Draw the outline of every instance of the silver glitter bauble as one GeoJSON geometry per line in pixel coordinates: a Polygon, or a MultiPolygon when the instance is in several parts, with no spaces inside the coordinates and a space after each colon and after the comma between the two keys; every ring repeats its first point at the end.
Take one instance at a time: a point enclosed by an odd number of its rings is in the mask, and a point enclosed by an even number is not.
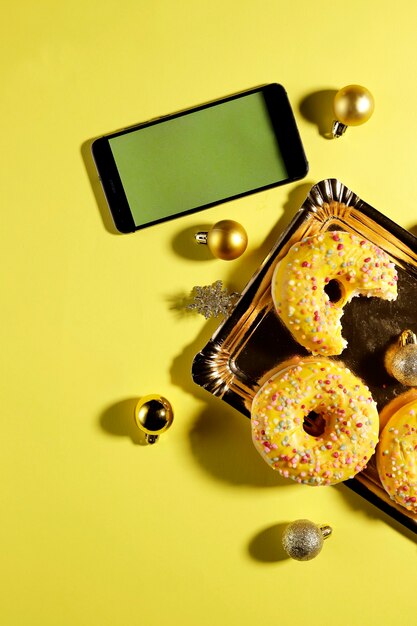
{"type": "Polygon", "coordinates": [[[315,558],[320,552],[322,548],[324,539],[331,534],[332,530],[329,526],[319,526],[309,520],[301,519],[293,522],[287,526],[283,533],[282,542],[284,549],[291,558],[301,561],[306,561],[315,558]]]}
{"type": "Polygon", "coordinates": [[[406,386],[417,386],[417,339],[415,334],[410,329],[402,332],[396,344],[389,347],[385,357],[385,365],[388,373],[396,379],[402,384],[406,386]]]}

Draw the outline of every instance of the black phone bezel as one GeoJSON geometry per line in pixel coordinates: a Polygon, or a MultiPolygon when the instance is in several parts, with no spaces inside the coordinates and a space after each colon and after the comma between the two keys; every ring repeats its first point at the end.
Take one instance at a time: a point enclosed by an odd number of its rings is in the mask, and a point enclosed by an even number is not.
{"type": "Polygon", "coordinates": [[[198,106],[132,126],[96,139],[92,145],[93,156],[104,191],[116,228],[123,233],[130,233],[178,217],[196,212],[216,205],[231,200],[298,180],[306,176],[308,169],[308,164],[294,116],[287,94],[283,86],[277,83],[271,83],[266,85],[248,90],[198,106]],[[255,188],[230,197],[224,198],[137,226],[134,221],[123,187],[122,183],[110,146],[109,139],[126,134],[182,116],[236,99],[241,98],[260,91],[264,94],[266,104],[274,130],[288,174],[286,179],[272,183],[266,186],[255,188]]]}

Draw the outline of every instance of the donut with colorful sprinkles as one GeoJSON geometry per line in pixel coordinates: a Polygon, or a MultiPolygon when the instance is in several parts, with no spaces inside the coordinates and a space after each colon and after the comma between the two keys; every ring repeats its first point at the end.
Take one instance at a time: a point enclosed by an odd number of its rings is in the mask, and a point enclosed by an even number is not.
{"type": "Polygon", "coordinates": [[[378,443],[379,419],[377,408],[369,390],[362,381],[341,363],[325,358],[309,357],[282,365],[282,369],[276,373],[259,389],[252,402],[251,415],[252,438],[256,448],[266,462],[283,476],[307,485],[332,485],[349,479],[365,468],[378,443]]]}
{"type": "Polygon", "coordinates": [[[394,265],[386,253],[374,244],[351,233],[340,231],[328,231],[305,238],[292,246],[286,256],[278,262],[273,275],[271,289],[272,297],[277,314],[299,344],[315,355],[339,355],[348,344],[342,336],[341,319],[344,307],[353,297],[358,295],[378,297],[387,300],[395,300],[397,296],[397,273],[394,265]]]}
{"type": "Polygon", "coordinates": [[[417,399],[407,403],[392,414],[381,434],[376,455],[378,473],[382,484],[392,500],[413,513],[417,514],[417,399]]]}

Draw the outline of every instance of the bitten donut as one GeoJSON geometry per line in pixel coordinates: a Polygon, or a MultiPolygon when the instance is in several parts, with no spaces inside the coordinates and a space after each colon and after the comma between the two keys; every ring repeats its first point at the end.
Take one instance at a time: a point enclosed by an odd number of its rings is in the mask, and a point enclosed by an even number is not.
{"type": "Polygon", "coordinates": [[[315,355],[336,355],[341,353],[347,344],[342,335],[341,319],[344,306],[356,295],[374,296],[388,300],[395,300],[397,296],[397,273],[395,267],[385,252],[370,242],[347,232],[328,231],[304,239],[291,247],[288,253],[276,266],[272,280],[272,298],[278,315],[299,344],[315,355]],[[328,295],[333,289],[333,297],[328,295]]]}
{"type": "Polygon", "coordinates": [[[374,452],[378,440],[379,418],[375,403],[368,388],[345,366],[329,359],[309,358],[285,367],[267,381],[258,392],[253,400],[251,414],[252,438],[256,448],[267,463],[283,476],[308,485],[332,485],[352,477],[363,469],[374,452]],[[306,433],[304,420],[313,413],[323,423],[321,435],[315,436],[306,433]]]}
{"type": "Polygon", "coordinates": [[[383,486],[392,499],[397,503],[408,510],[417,513],[417,398],[397,410],[388,421],[381,434],[376,455],[378,473],[383,486]]]}

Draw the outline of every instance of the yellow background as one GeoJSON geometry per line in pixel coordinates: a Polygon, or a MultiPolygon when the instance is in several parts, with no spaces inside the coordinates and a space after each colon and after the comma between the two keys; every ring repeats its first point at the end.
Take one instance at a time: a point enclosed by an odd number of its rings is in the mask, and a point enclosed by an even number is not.
{"type": "Polygon", "coordinates": [[[415,193],[417,115],[415,3],[388,0],[312,1],[72,0],[3,2],[0,16],[1,114],[0,186],[1,208],[1,408],[0,623],[5,626],[215,626],[270,624],[359,625],[416,623],[416,545],[414,536],[344,486],[314,489],[280,481],[252,448],[248,420],[191,383],[191,360],[210,336],[218,322],[180,313],[179,304],[195,284],[206,285],[220,278],[230,287],[241,289],[306,196],[307,188],[322,178],[337,177],[365,200],[405,227],[413,229],[417,221],[415,193]],[[129,235],[114,235],[93,175],[86,142],[96,135],[263,83],[277,81],[287,88],[311,166],[306,180],[242,199],[129,235]],[[327,141],[299,103],[318,91],[338,88],[350,83],[366,85],[377,101],[373,119],[336,141],[327,141]],[[240,260],[227,263],[196,254],[190,233],[223,218],[237,219],[247,227],[250,248],[240,260]],[[302,517],[332,524],[334,533],[317,559],[305,564],[283,559],[278,537],[284,523],[302,517]],[[154,392],[166,395],[175,407],[175,424],[156,446],[141,446],[130,415],[136,398],[154,392]]]}

